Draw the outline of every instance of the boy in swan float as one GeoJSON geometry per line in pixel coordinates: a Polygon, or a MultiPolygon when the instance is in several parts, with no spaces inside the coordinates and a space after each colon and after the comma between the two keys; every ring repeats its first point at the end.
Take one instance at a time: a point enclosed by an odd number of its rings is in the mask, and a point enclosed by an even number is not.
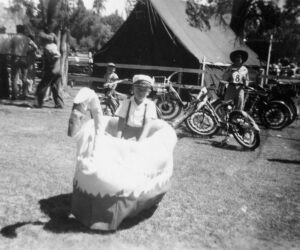
{"type": "Polygon", "coordinates": [[[91,229],[108,230],[116,230],[124,218],[133,216],[143,210],[151,207],[159,202],[168,190],[173,170],[173,152],[177,139],[174,129],[164,121],[156,119],[156,111],[154,103],[146,99],[153,81],[150,77],[143,75],[138,75],[133,77],[134,87],[134,97],[124,102],[117,113],[120,117],[109,117],[103,116],[100,104],[97,95],[91,89],[85,88],[81,89],[75,98],[72,112],[70,117],[68,134],[74,137],[77,142],[76,168],[73,183],[73,192],[71,213],[82,223],[91,229]],[[81,121],[86,111],[90,112],[93,118],[81,126],[81,121]],[[139,141],[123,139],[125,138],[135,138],[139,141]],[[140,110],[136,110],[133,105],[140,106],[140,110]]]}
{"type": "Polygon", "coordinates": [[[156,110],[155,103],[147,98],[150,92],[153,85],[154,80],[150,77],[146,75],[135,75],[133,78],[133,91],[134,95],[130,99],[124,100],[124,101],[117,110],[115,115],[119,117],[118,130],[117,137],[127,139],[135,139],[139,141],[145,138],[150,129],[151,120],[157,119],[157,115],[156,110]]]}

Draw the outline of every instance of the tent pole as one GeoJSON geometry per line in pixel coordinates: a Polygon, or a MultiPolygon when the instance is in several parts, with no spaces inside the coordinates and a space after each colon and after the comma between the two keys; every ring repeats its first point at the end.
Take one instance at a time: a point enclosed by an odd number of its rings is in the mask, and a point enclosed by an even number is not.
{"type": "Polygon", "coordinates": [[[271,34],[270,39],[269,46],[268,55],[267,64],[266,73],[265,84],[269,83],[268,82],[268,78],[270,65],[270,61],[272,48],[273,34],[271,34]]]}
{"type": "Polygon", "coordinates": [[[202,68],[201,83],[201,87],[205,86],[204,85],[204,78],[205,74],[204,71],[205,73],[205,68],[206,64],[205,63],[206,57],[204,56],[203,55],[202,68]]]}

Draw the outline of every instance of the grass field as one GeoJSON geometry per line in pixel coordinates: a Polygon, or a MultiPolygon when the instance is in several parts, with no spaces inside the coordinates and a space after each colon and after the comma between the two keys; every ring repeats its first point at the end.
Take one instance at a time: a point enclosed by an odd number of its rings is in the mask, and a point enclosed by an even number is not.
{"type": "Polygon", "coordinates": [[[177,249],[300,249],[300,145],[299,120],[283,131],[262,131],[262,146],[254,152],[245,152],[231,139],[228,148],[219,148],[217,142],[223,138],[217,137],[208,139],[198,138],[190,135],[183,129],[178,131],[179,139],[174,154],[174,174],[171,188],[155,211],[146,211],[136,218],[125,221],[116,233],[103,233],[87,229],[69,215],[75,159],[75,142],[67,136],[67,125],[74,95],[78,89],[69,89],[64,110],[53,109],[53,103],[48,103],[44,109],[31,109],[25,102],[5,103],[0,104],[0,227],[0,249],[177,249]]]}

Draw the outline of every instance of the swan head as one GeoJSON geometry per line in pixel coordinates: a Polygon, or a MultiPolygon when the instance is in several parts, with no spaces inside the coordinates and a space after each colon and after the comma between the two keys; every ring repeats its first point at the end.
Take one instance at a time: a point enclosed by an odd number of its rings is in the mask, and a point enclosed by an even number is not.
{"type": "Polygon", "coordinates": [[[74,104],[73,107],[69,120],[68,127],[68,136],[73,137],[78,133],[82,125],[82,121],[84,116],[84,112],[81,104],[74,104]]]}
{"type": "Polygon", "coordinates": [[[103,115],[101,107],[100,102],[96,93],[92,90],[89,88],[85,87],[81,89],[80,89],[76,96],[75,97],[73,102],[73,106],[71,114],[69,120],[68,132],[68,136],[73,137],[78,133],[83,123],[84,117],[89,113],[94,121],[95,127],[95,133],[98,134],[101,129],[101,125],[100,123],[102,114],[103,115]]]}

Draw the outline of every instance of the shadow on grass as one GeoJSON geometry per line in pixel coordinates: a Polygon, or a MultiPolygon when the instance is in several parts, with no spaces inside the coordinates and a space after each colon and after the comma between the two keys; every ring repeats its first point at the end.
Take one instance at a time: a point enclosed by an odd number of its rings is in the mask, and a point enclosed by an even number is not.
{"type": "Polygon", "coordinates": [[[300,161],[298,160],[293,160],[281,159],[271,158],[273,159],[268,159],[268,161],[275,162],[283,163],[288,164],[295,164],[300,165],[300,161]]]}
{"type": "MultiPolygon", "coordinates": [[[[32,108],[37,109],[36,107],[34,107],[34,97],[24,100],[11,100],[7,99],[3,100],[0,100],[0,104],[7,106],[11,106],[27,108],[32,108]]],[[[46,100],[44,103],[43,108],[49,109],[53,109],[52,105],[49,102],[52,100],[46,100]]],[[[40,111],[41,109],[42,108],[38,108],[40,111]]]]}
{"type": "Polygon", "coordinates": [[[8,106],[13,106],[20,107],[29,108],[27,107],[31,108],[33,106],[32,102],[22,101],[15,101],[7,100],[5,101],[1,101],[0,104],[8,106]]]}
{"type": "MultiPolygon", "coordinates": [[[[46,222],[39,220],[36,221],[18,222],[14,224],[3,227],[0,232],[2,236],[13,239],[17,237],[17,229],[23,226],[28,225],[42,225],[45,230],[50,231],[54,233],[64,233],[73,232],[71,233],[82,232],[92,234],[111,234],[116,231],[110,231],[92,230],[86,227],[73,217],[70,217],[71,205],[72,194],[64,194],[40,200],[39,202],[41,211],[51,219],[46,222]]],[[[130,228],[151,217],[157,208],[157,206],[153,206],[152,208],[143,211],[134,217],[125,219],[121,224],[117,230],[125,230],[130,228]]]]}
{"type": "Polygon", "coordinates": [[[211,141],[211,146],[218,148],[225,149],[223,150],[239,151],[250,151],[240,146],[235,145],[231,145],[227,143],[224,143],[221,141],[222,142],[218,141],[213,141],[212,143],[211,141]]]}
{"type": "Polygon", "coordinates": [[[192,132],[185,127],[181,126],[181,127],[178,128],[180,129],[176,129],[176,132],[178,139],[185,138],[205,139],[209,139],[215,137],[213,136],[207,136],[199,135],[195,133],[192,132]]]}

